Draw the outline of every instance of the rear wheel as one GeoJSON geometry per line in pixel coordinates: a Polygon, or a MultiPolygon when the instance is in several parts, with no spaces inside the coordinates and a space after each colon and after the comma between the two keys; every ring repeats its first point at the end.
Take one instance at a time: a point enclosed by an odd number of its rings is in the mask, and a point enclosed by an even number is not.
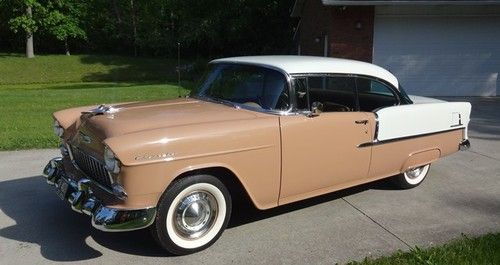
{"type": "Polygon", "coordinates": [[[206,175],[197,175],[184,178],[174,182],[164,194],[160,200],[158,207],[158,211],[155,222],[151,227],[152,235],[161,246],[172,254],[183,255],[193,253],[205,249],[214,243],[221,235],[228,223],[232,207],[230,195],[227,189],[221,181],[214,176],[206,175]]]}
{"type": "Polygon", "coordinates": [[[429,164],[422,166],[413,168],[408,170],[407,171],[393,177],[392,180],[395,186],[399,188],[406,189],[412,188],[417,186],[421,183],[422,183],[425,178],[429,172],[430,164],[429,164]]]}

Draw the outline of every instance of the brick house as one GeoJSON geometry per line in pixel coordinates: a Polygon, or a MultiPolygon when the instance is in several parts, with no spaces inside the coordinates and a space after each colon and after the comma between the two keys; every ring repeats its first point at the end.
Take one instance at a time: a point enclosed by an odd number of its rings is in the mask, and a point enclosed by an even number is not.
{"type": "Polygon", "coordinates": [[[399,78],[402,84],[409,93],[418,95],[439,96],[500,96],[500,1],[487,0],[467,1],[435,1],[411,0],[374,1],[296,0],[291,16],[300,18],[294,38],[298,54],[347,58],[371,62],[389,69],[399,78]]]}

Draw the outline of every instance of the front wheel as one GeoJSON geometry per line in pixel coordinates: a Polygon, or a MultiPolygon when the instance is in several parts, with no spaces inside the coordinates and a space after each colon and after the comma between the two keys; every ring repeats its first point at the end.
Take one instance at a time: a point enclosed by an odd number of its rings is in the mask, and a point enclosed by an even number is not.
{"type": "Polygon", "coordinates": [[[405,172],[402,173],[393,177],[392,176],[392,181],[397,188],[407,189],[415,187],[422,183],[429,171],[430,165],[431,164],[427,164],[422,166],[410,169],[405,172]]]}
{"type": "Polygon", "coordinates": [[[228,223],[232,207],[230,194],[222,182],[214,176],[206,175],[197,175],[180,179],[174,182],[163,195],[159,202],[157,215],[154,223],[151,227],[152,235],[161,246],[172,254],[183,255],[193,253],[205,249],[214,243],[221,235],[228,223]]]}

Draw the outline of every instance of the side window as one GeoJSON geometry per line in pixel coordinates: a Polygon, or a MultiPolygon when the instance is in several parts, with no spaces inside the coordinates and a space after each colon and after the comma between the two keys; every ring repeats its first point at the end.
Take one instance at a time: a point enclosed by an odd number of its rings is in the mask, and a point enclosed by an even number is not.
{"type": "Polygon", "coordinates": [[[307,78],[303,77],[305,78],[297,78],[293,80],[293,84],[295,89],[295,97],[297,106],[297,110],[310,110],[307,91],[307,78]]]}
{"type": "Polygon", "coordinates": [[[358,92],[358,96],[360,111],[370,112],[374,110],[382,107],[393,106],[398,104],[398,100],[396,96],[392,90],[388,86],[383,83],[376,80],[365,78],[358,77],[360,78],[356,78],[356,84],[358,92]]]}
{"type": "Polygon", "coordinates": [[[309,97],[309,107],[315,102],[321,103],[323,107],[323,112],[335,112],[356,111],[356,101],[355,90],[356,86],[354,77],[336,76],[320,76],[316,77],[308,77],[309,97]]]}

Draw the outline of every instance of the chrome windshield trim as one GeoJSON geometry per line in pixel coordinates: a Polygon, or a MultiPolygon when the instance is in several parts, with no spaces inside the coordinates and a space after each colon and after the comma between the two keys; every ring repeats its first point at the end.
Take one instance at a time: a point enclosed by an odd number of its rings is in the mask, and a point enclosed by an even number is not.
{"type": "MultiPolygon", "coordinates": [[[[268,110],[266,109],[253,107],[238,103],[232,102],[230,104],[226,104],[222,102],[222,100],[218,100],[206,97],[194,96],[189,96],[196,99],[213,103],[226,105],[230,107],[234,107],[236,109],[242,109],[259,112],[261,113],[277,115],[284,116],[293,115],[297,113],[292,112],[292,108],[285,110],[268,110]]],[[[231,101],[224,100],[225,102],[229,102],[231,101]]]]}

